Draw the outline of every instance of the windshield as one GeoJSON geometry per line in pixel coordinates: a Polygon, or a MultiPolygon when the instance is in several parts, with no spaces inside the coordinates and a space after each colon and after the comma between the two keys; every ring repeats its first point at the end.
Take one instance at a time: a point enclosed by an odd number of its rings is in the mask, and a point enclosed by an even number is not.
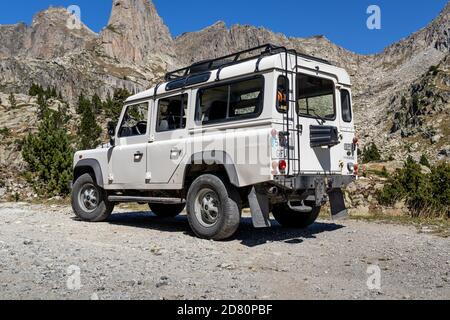
{"type": "Polygon", "coordinates": [[[328,120],[335,120],[335,106],[334,83],[330,80],[302,74],[297,74],[297,113],[302,116],[320,118],[328,120]]]}

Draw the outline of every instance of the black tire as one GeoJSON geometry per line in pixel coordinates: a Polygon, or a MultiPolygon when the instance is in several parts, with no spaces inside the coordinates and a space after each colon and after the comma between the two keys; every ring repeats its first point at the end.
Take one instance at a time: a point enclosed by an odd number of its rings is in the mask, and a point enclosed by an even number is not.
{"type": "Polygon", "coordinates": [[[241,217],[240,198],[236,188],[230,184],[226,184],[218,177],[214,175],[206,174],[196,179],[190,187],[187,197],[187,213],[190,226],[194,233],[199,237],[205,239],[210,239],[218,241],[227,239],[234,235],[239,226],[241,217]]]}
{"type": "Polygon", "coordinates": [[[149,206],[151,211],[157,216],[163,218],[172,218],[177,216],[185,209],[186,205],[184,204],[151,204],[150,202],[149,206]]]}
{"type": "Polygon", "coordinates": [[[277,222],[282,226],[286,228],[297,228],[302,229],[307,228],[315,222],[320,214],[321,208],[322,207],[312,206],[312,211],[308,213],[301,213],[293,210],[289,208],[288,204],[277,204],[272,208],[272,213],[277,222]]]}
{"type": "Polygon", "coordinates": [[[84,221],[93,222],[102,222],[107,220],[110,216],[114,208],[114,203],[109,202],[105,191],[96,184],[93,178],[90,174],[84,174],[75,181],[72,192],[72,207],[77,217],[84,221]],[[87,200],[86,194],[90,194],[91,191],[95,196],[95,206],[89,201],[94,201],[93,198],[88,198],[91,200],[87,200]],[[86,203],[91,203],[91,205],[87,205],[86,203]]]}

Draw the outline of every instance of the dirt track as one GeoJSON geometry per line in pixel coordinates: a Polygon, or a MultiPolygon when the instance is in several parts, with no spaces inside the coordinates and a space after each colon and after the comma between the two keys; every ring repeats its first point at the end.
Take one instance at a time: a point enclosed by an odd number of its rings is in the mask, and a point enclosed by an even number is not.
{"type": "Polygon", "coordinates": [[[0,205],[0,299],[240,299],[423,299],[450,299],[450,240],[426,234],[419,234],[414,227],[410,227],[353,221],[338,222],[320,221],[305,231],[283,229],[276,224],[272,229],[253,230],[250,219],[244,217],[240,230],[234,239],[226,242],[216,242],[201,240],[192,236],[186,218],[181,216],[175,220],[161,220],[148,213],[115,213],[108,223],[92,224],[75,221],[69,207],[45,206],[6,203],[0,205]],[[381,290],[369,290],[366,284],[369,276],[367,270],[373,264],[381,269],[381,290]],[[76,274],[79,269],[81,289],[77,290],[76,274]]]}

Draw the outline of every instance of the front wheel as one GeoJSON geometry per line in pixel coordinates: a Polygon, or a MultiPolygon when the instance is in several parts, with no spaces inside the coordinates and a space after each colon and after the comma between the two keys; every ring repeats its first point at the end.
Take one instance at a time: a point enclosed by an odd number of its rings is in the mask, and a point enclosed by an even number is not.
{"type": "Polygon", "coordinates": [[[314,223],[317,219],[321,211],[321,207],[312,206],[312,212],[306,213],[298,212],[292,209],[286,204],[278,204],[273,207],[272,213],[277,222],[284,227],[289,228],[296,228],[303,229],[308,227],[314,223]]]}
{"type": "Polygon", "coordinates": [[[90,174],[84,174],[77,179],[73,186],[72,195],[72,208],[77,217],[84,221],[93,222],[102,222],[107,220],[111,214],[114,208],[114,203],[108,202],[106,192],[95,183],[94,180],[90,174]]]}
{"type": "Polygon", "coordinates": [[[229,184],[225,185],[223,181],[217,176],[206,174],[196,179],[190,187],[187,198],[187,211],[189,223],[194,233],[200,238],[216,240],[224,240],[234,235],[238,228],[240,223],[241,214],[240,203],[240,197],[235,187],[229,184]]]}

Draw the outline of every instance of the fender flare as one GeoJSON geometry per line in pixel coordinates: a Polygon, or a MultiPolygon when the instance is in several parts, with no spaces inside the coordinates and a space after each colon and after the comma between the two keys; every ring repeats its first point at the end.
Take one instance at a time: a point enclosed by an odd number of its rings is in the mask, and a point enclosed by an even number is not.
{"type": "MultiPolygon", "coordinates": [[[[215,150],[211,151],[205,151],[194,154],[191,156],[190,161],[187,165],[199,164],[200,165],[206,164],[207,165],[215,165],[213,164],[223,165],[230,181],[234,186],[239,187],[239,179],[234,161],[232,159],[229,154],[223,151],[218,151],[215,150]]],[[[185,175],[186,177],[186,170],[185,175]]]]}
{"type": "Polygon", "coordinates": [[[98,186],[103,188],[104,184],[103,179],[103,175],[101,169],[101,167],[98,161],[94,159],[86,159],[79,161],[76,165],[74,169],[74,177],[76,176],[75,173],[77,172],[77,168],[79,170],[84,168],[88,168],[92,169],[95,175],[96,182],[98,186]]]}

